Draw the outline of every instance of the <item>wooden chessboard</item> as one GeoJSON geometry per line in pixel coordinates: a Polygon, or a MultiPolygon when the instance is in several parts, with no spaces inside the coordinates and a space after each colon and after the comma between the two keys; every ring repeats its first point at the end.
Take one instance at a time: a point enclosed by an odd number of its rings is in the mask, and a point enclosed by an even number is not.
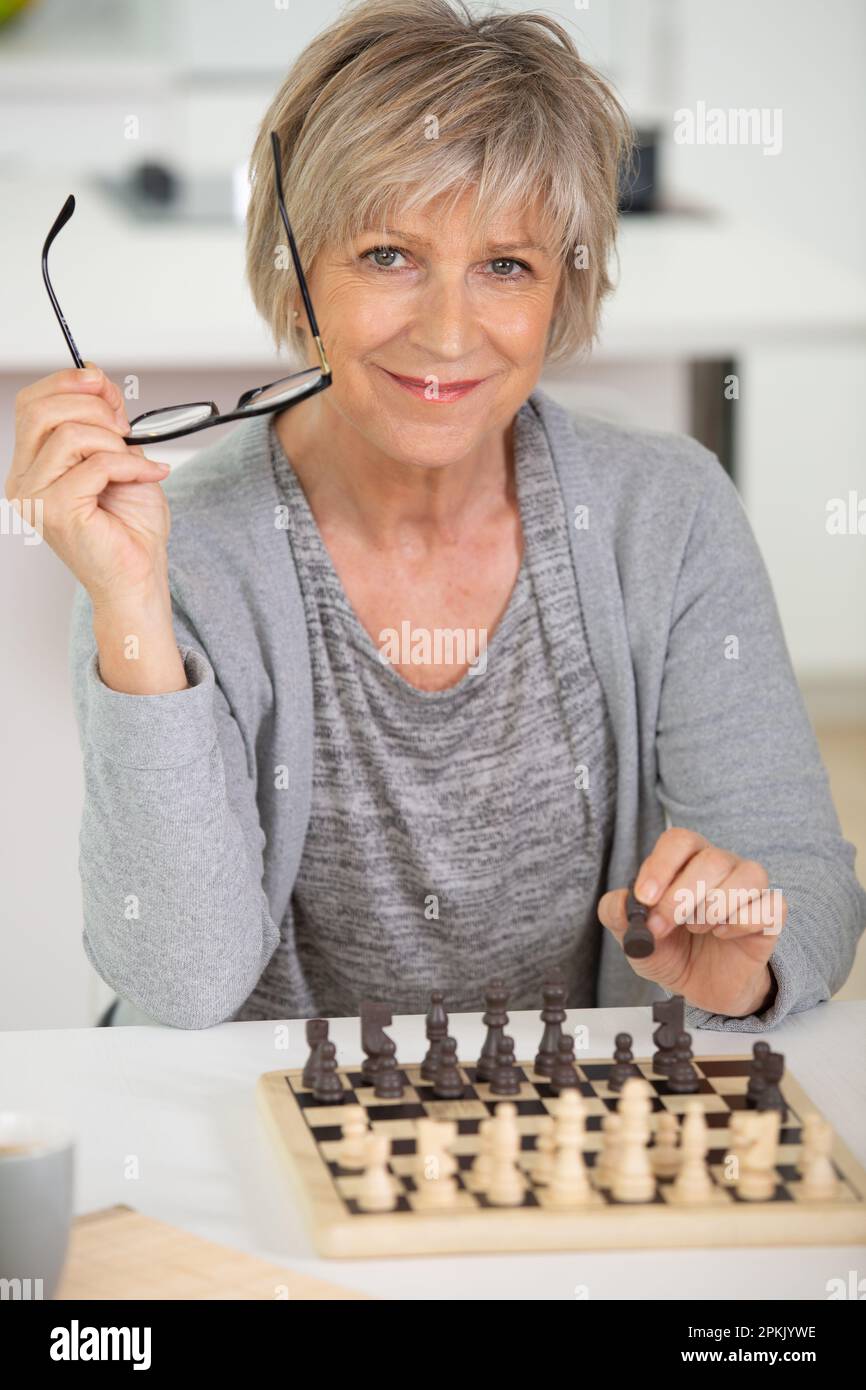
{"type": "MultiPolygon", "coordinates": [[[[402,1191],[395,1211],[363,1213],[355,1201],[361,1174],[344,1172],[334,1160],[341,1137],[341,1106],[319,1103],[302,1084],[300,1070],[266,1072],[257,1083],[258,1100],[282,1159],[293,1175],[307,1209],[317,1250],[327,1257],[359,1257],[471,1252],[777,1245],[854,1244],[866,1239],[866,1172],[837,1138],[832,1156],[840,1181],[839,1194],[831,1201],[806,1201],[800,1193],[801,1117],[817,1108],[789,1074],[781,1086],[790,1111],[781,1131],[775,1195],[767,1202],[744,1201],[725,1180],[724,1162],[730,1141],[729,1116],[745,1107],[750,1058],[713,1056],[694,1060],[712,1145],[706,1159],[717,1187],[711,1202],[680,1207],[669,1202],[671,1180],[658,1179],[654,1201],[640,1204],[619,1203],[593,1180],[593,1167],[602,1143],[601,1121],[619,1099],[607,1086],[610,1059],[579,1061],[578,1071],[587,1114],[585,1157],[596,1194],[595,1204],[570,1210],[546,1206],[546,1190],[531,1180],[539,1117],[553,1111],[556,1099],[548,1081],[523,1062],[519,1095],[506,1098],[516,1103],[526,1190],[523,1206],[504,1208],[489,1204],[483,1191],[475,1191],[470,1167],[479,1147],[478,1126],[504,1098],[492,1095],[488,1084],[477,1082],[474,1066],[460,1064],[466,1083],[463,1100],[438,1101],[416,1065],[401,1068],[407,1086],[400,1101],[378,1100],[357,1069],[340,1069],[339,1076],[346,1093],[344,1103],[364,1106],[372,1129],[393,1141],[389,1166],[402,1191]],[[457,1121],[458,1202],[455,1208],[435,1212],[415,1206],[415,1122],[424,1117],[457,1121]]],[[[653,1113],[669,1110],[681,1115],[694,1096],[675,1095],[648,1059],[636,1061],[653,1088],[653,1113]]]]}

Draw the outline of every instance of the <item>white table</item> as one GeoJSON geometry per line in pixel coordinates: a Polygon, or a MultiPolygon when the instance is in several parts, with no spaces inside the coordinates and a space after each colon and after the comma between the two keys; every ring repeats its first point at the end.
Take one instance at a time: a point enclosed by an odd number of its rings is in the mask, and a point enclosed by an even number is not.
{"type": "MultiPolygon", "coordinates": [[[[37,1109],[64,1117],[79,1137],[76,1212],[122,1203],[210,1239],[374,1295],[413,1299],[572,1300],[577,1286],[586,1286],[590,1299],[630,1298],[779,1299],[824,1298],[827,1280],[866,1268],[864,1247],[542,1254],[325,1262],[315,1257],[291,1186],[274,1155],[255,1104],[254,1082],[263,1071],[301,1065],[306,1052],[302,1023],[227,1024],[201,1033],[138,1027],[0,1033],[0,1107],[37,1109]],[[281,1047],[279,1034],[288,1028],[288,1048],[281,1047]],[[138,1177],[126,1176],[137,1159],[138,1177]]],[[[767,1037],[861,1162],[866,1162],[866,1001],[832,1003],[793,1017],[767,1037]]],[[[632,1032],[638,1056],[652,1050],[649,1009],[571,1010],[568,1025],[589,1027],[588,1055],[609,1055],[616,1031],[632,1032]]],[[[703,1031],[693,1034],[695,1056],[750,1051],[753,1035],[703,1031]]],[[[401,1061],[418,1060],[424,1051],[423,1017],[397,1017],[392,1029],[401,1061]]],[[[478,1015],[452,1015],[451,1026],[463,1058],[476,1055],[485,1033],[478,1015]]],[[[518,1057],[534,1054],[541,1031],[535,1012],[511,1015],[518,1057]]],[[[360,1060],[358,1021],[343,1019],[333,1022],[331,1032],[343,1063],[360,1060]]]]}

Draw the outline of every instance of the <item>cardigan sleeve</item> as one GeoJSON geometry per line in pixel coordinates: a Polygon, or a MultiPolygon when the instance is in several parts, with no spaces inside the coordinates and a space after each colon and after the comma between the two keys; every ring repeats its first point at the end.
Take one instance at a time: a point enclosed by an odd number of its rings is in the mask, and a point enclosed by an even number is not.
{"type": "Polygon", "coordinates": [[[788,902],[788,917],[769,962],[777,989],[763,1013],[735,1019],[692,1007],[687,1010],[688,1026],[753,1033],[774,1027],[789,1013],[805,1010],[831,997],[846,980],[866,918],[866,893],[855,875],[855,847],[843,838],[816,739],[794,674],[769,576],[736,487],[712,454],[706,483],[696,507],[676,585],[657,721],[658,795],[673,824],[696,830],[714,844],[765,866],[771,888],[780,888],[788,902]]]}
{"type": "Polygon", "coordinates": [[[114,692],[101,680],[89,597],[79,584],[73,608],[70,649],[74,702],[84,763],[85,789],[79,843],[79,869],[82,887],[84,951],[97,972],[118,994],[157,1022],[181,1028],[203,1028],[229,1019],[252,991],[280,939],[262,886],[264,837],[241,733],[199,638],[174,600],[173,624],[188,682],[187,689],[155,696],[114,692]]]}

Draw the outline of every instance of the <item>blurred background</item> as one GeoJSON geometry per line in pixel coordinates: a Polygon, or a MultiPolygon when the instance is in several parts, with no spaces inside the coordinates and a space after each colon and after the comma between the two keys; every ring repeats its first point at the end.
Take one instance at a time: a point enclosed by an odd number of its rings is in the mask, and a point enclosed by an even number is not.
{"type": "MultiPolygon", "coordinates": [[[[821,743],[844,833],[859,846],[858,873],[866,875],[866,34],[866,5],[857,0],[613,0],[557,0],[536,6],[566,21],[582,54],[614,83],[641,135],[640,168],[622,196],[619,284],[591,362],[546,373],[540,384],[568,407],[636,425],[691,433],[716,452],[738,486],[770,572],[795,668],[821,743]]],[[[70,191],[78,209],[52,250],[52,279],[79,349],[123,386],[129,415],[177,401],[207,399],[232,404],[241,391],[280,374],[280,365],[247,297],[243,261],[245,165],[258,122],[298,51],[342,8],[336,0],[0,0],[0,439],[4,475],[12,452],[14,394],[25,384],[72,363],[41,282],[41,243],[70,191]]],[[[92,1025],[112,996],[83,955],[77,856],[82,774],[67,671],[68,624],[74,581],[45,545],[25,544],[5,514],[0,532],[0,727],[3,731],[0,920],[0,1027],[19,1029],[92,1025]]],[[[866,955],[863,950],[841,997],[866,997],[866,955]]],[[[184,440],[148,452],[178,463],[192,451],[184,440]]],[[[218,437],[212,430],[193,442],[203,448],[218,437]]]]}

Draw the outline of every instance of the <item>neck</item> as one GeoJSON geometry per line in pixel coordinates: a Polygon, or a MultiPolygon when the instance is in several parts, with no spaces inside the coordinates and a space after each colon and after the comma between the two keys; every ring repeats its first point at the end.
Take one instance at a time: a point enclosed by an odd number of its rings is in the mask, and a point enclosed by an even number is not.
{"type": "Polygon", "coordinates": [[[405,539],[407,531],[428,539],[452,541],[506,504],[514,504],[513,457],[513,425],[484,440],[468,455],[441,467],[427,468],[384,454],[336,410],[325,402],[324,393],[275,418],[276,434],[298,477],[316,520],[320,525],[346,527],[371,544],[385,548],[405,539]]]}

